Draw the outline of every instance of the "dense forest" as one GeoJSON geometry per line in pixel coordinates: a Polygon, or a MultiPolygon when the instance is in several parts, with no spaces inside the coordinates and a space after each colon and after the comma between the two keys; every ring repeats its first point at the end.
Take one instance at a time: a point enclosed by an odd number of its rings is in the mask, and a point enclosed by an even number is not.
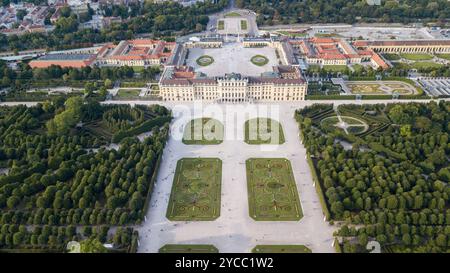
{"type": "Polygon", "coordinates": [[[350,126],[345,132],[328,121],[337,121],[336,114],[331,105],[317,104],[297,111],[296,116],[302,132],[303,141],[307,149],[314,176],[320,186],[318,191],[325,201],[324,210],[329,219],[340,224],[340,228],[336,235],[342,239],[343,252],[357,252],[366,251],[367,241],[377,240],[386,252],[447,252],[450,248],[450,184],[450,144],[449,140],[450,126],[450,103],[442,101],[425,104],[417,103],[378,105],[340,105],[337,109],[341,116],[351,123],[352,117],[369,124],[367,130],[350,126]]]}
{"type": "Polygon", "coordinates": [[[331,1],[325,0],[303,0],[299,1],[285,0],[236,0],[236,5],[241,8],[247,8],[253,10],[258,13],[257,23],[270,25],[279,24],[310,23],[345,23],[368,22],[383,22],[388,23],[392,22],[405,23],[415,22],[419,20],[435,22],[444,22],[450,18],[450,2],[446,0],[402,0],[398,1],[390,0],[386,1],[382,0],[380,5],[369,5],[366,0],[335,0],[331,1]]]}
{"type": "MultiPolygon", "coordinates": [[[[168,123],[171,119],[171,113],[165,108],[157,105],[147,106],[109,105],[101,106],[97,101],[85,101],[80,97],[71,97],[65,101],[60,99],[44,102],[32,107],[20,106],[0,108],[0,248],[20,248],[35,245],[52,247],[77,235],[70,226],[102,227],[107,230],[109,226],[139,223],[143,218],[145,212],[146,200],[150,193],[159,162],[168,134],[168,123]],[[142,140],[134,137],[144,132],[151,132],[150,136],[142,140]],[[29,226],[39,227],[31,231],[25,228],[29,226]]],[[[105,241],[103,237],[99,238],[100,232],[94,232],[88,227],[83,238],[89,238],[93,233],[101,242],[105,241]]]]}
{"type": "Polygon", "coordinates": [[[147,1],[142,5],[130,9],[123,7],[120,9],[114,6],[112,11],[107,11],[114,15],[122,16],[124,19],[122,23],[113,24],[109,27],[101,30],[87,29],[81,29],[77,30],[79,18],[72,13],[65,17],[61,17],[55,24],[55,30],[48,34],[40,33],[34,33],[24,34],[19,36],[13,35],[7,36],[0,33],[0,50],[5,51],[11,51],[40,48],[55,49],[61,49],[87,46],[93,43],[98,43],[125,40],[134,38],[137,34],[144,33],[150,33],[157,37],[165,35],[171,35],[174,30],[183,34],[191,32],[204,30],[209,20],[207,14],[221,10],[227,5],[228,0],[221,0],[214,5],[211,1],[198,2],[194,5],[188,7],[184,7],[176,2],[168,1],[160,3],[154,3],[151,1],[147,1]],[[114,13],[115,9],[123,10],[123,13],[114,13]]]}

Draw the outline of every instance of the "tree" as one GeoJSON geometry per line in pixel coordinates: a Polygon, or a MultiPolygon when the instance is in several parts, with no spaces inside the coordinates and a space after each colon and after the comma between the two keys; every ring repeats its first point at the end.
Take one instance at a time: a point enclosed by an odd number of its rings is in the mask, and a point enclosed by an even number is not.
{"type": "Polygon", "coordinates": [[[80,242],[80,252],[83,253],[107,253],[107,250],[99,240],[95,238],[89,238],[91,239],[87,239],[80,242]]]}
{"type": "Polygon", "coordinates": [[[113,87],[113,83],[110,79],[106,79],[104,82],[104,86],[108,89],[112,88],[113,87]]]}
{"type": "Polygon", "coordinates": [[[17,10],[16,15],[16,17],[18,21],[22,21],[27,14],[27,11],[22,9],[18,9],[20,10],[17,10]]]}
{"type": "Polygon", "coordinates": [[[405,124],[409,123],[410,119],[410,118],[407,114],[403,112],[403,107],[400,105],[396,105],[389,111],[389,115],[393,122],[397,123],[398,124],[405,124]]]}
{"type": "Polygon", "coordinates": [[[14,196],[9,197],[7,201],[7,207],[10,209],[12,209],[20,203],[20,198],[18,196],[12,195],[14,196]]]}

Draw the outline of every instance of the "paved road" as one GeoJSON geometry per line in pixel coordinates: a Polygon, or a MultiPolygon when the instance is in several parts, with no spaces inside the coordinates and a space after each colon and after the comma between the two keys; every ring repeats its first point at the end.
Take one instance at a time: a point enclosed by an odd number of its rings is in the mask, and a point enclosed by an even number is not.
{"type": "MultiPolygon", "coordinates": [[[[425,99],[421,100],[417,99],[407,100],[408,99],[396,100],[363,100],[359,101],[351,100],[310,100],[294,102],[284,102],[262,103],[256,103],[256,105],[262,104],[263,105],[271,105],[290,106],[294,105],[298,108],[302,108],[313,104],[322,103],[326,104],[329,103],[333,103],[337,105],[344,104],[366,104],[389,103],[401,103],[418,102],[425,103],[431,101],[437,101],[441,100],[450,101],[450,98],[445,98],[441,99],[425,99]]],[[[127,104],[134,105],[138,104],[145,105],[150,105],[157,104],[172,108],[177,105],[185,105],[189,106],[194,104],[191,102],[167,102],[155,100],[126,100],[116,101],[111,100],[102,102],[104,104],[127,104]]],[[[32,106],[43,102],[33,101],[27,101],[19,102],[0,102],[0,106],[6,106],[23,105],[32,106]]],[[[213,103],[204,103],[204,105],[209,105],[213,103]]]]}
{"type": "Polygon", "coordinates": [[[228,5],[225,9],[220,12],[213,14],[209,15],[209,20],[206,31],[199,33],[193,35],[209,35],[216,34],[217,28],[217,23],[218,19],[223,18],[223,14],[224,15],[231,12],[236,12],[240,13],[243,17],[247,19],[248,23],[248,32],[250,36],[258,36],[259,34],[258,27],[256,23],[256,13],[250,10],[244,9],[239,9],[235,7],[235,0],[230,0],[228,5]]]}

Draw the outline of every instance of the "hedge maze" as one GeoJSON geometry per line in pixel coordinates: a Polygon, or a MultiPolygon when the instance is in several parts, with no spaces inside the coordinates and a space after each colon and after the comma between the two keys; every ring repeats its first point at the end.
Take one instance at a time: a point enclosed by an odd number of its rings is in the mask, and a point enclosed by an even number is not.
{"type": "Polygon", "coordinates": [[[112,106],[103,106],[104,110],[102,116],[86,123],[82,128],[85,132],[108,142],[119,143],[124,137],[134,136],[149,131],[154,127],[159,127],[168,122],[172,119],[169,111],[158,106],[150,106],[136,105],[135,107],[131,107],[128,105],[116,105],[112,106]]]}

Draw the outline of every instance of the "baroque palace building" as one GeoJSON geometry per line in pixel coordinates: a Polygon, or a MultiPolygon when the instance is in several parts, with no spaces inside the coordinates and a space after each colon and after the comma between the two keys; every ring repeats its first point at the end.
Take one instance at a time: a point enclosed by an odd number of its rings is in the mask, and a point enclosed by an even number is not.
{"type": "Polygon", "coordinates": [[[192,67],[182,66],[166,67],[159,84],[160,88],[160,95],[164,101],[186,101],[201,100],[215,102],[254,102],[259,101],[263,102],[276,101],[295,101],[304,100],[307,90],[307,82],[302,76],[298,67],[290,66],[277,66],[273,67],[274,72],[265,74],[258,77],[249,77],[234,73],[226,74],[222,77],[211,78],[201,73],[196,73],[192,67]]]}
{"type": "Polygon", "coordinates": [[[160,95],[164,101],[188,101],[201,100],[215,102],[260,102],[283,101],[297,101],[304,100],[307,92],[307,82],[296,63],[296,59],[293,53],[292,48],[287,40],[283,41],[275,39],[253,38],[247,38],[243,39],[242,43],[244,47],[262,47],[267,46],[273,48],[278,52],[280,60],[280,65],[273,66],[271,71],[267,71],[257,76],[250,76],[237,73],[226,73],[222,76],[218,77],[209,77],[205,74],[200,72],[196,72],[193,67],[184,65],[183,59],[186,55],[185,50],[189,48],[197,47],[206,48],[220,48],[222,45],[221,39],[215,38],[200,38],[178,46],[172,57],[167,63],[159,82],[160,95]]]}
{"type": "Polygon", "coordinates": [[[294,48],[298,50],[308,64],[319,65],[341,65],[360,64],[364,62],[369,62],[376,68],[380,67],[384,69],[389,67],[387,63],[375,52],[371,48],[358,49],[344,39],[334,38],[322,38],[315,37],[307,39],[293,39],[289,42],[294,48]]]}
{"type": "Polygon", "coordinates": [[[368,48],[381,53],[450,53],[450,40],[413,40],[393,41],[390,40],[386,41],[356,41],[352,44],[358,48],[368,48]]]}

